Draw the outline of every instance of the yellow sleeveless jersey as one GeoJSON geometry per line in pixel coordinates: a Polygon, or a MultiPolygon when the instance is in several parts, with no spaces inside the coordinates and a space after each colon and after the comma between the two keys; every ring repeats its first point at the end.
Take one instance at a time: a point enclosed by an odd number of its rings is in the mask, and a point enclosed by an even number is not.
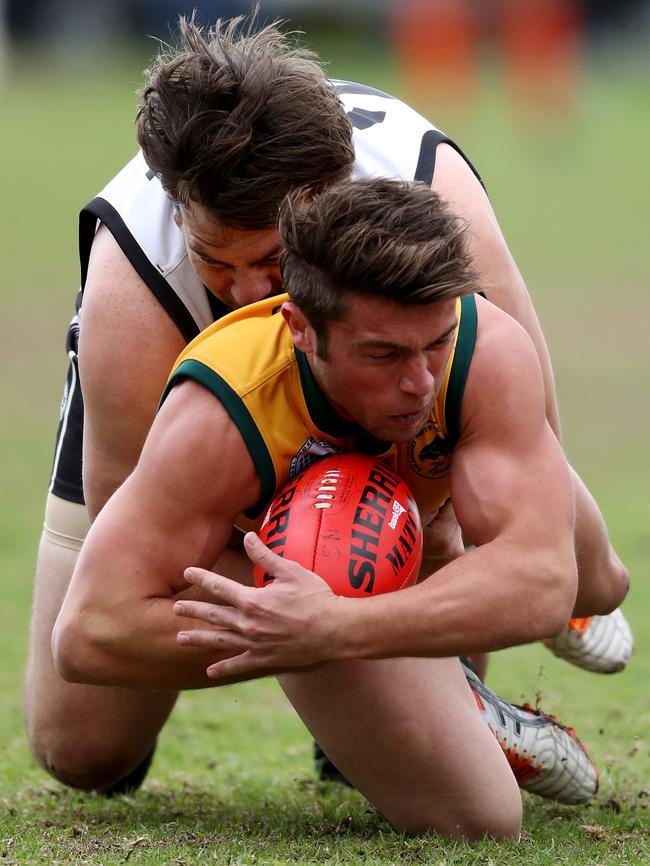
{"type": "Polygon", "coordinates": [[[414,439],[400,444],[381,442],[335,412],[314,379],[305,355],[294,347],[292,337],[278,309],[287,296],[271,298],[235,311],[212,324],[190,343],[177,359],[160,402],[162,403],[178,379],[191,378],[210,390],[223,404],[240,431],[258,471],[262,492],[259,502],[236,522],[243,529],[258,528],[265,510],[276,491],[320,457],[342,451],[363,451],[387,463],[406,481],[414,495],[423,518],[434,513],[449,497],[449,475],[453,448],[459,436],[462,398],[476,338],[477,315],[474,295],[457,300],[458,328],[442,385],[427,423],[414,439]]]}

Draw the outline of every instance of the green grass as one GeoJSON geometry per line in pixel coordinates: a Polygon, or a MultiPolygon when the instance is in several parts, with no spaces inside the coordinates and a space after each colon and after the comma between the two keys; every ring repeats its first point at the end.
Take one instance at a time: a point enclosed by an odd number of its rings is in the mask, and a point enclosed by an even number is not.
{"type": "MultiPolygon", "coordinates": [[[[626,864],[649,862],[650,746],[650,616],[647,431],[649,427],[647,205],[644,179],[649,140],[647,69],[589,69],[578,114],[551,129],[530,125],[502,98],[494,71],[465,112],[434,104],[431,117],[462,144],[483,173],[500,220],[535,297],[554,360],[568,453],[599,499],[615,542],[635,581],[626,608],[637,638],[637,654],[628,671],[614,677],[599,677],[569,668],[538,645],[511,650],[493,659],[491,683],[514,701],[541,695],[542,705],[576,726],[601,769],[601,792],[591,805],[573,810],[525,797],[524,839],[517,845],[451,843],[434,836],[413,841],[396,835],[354,791],[327,791],[316,785],[311,767],[309,737],[272,681],[184,695],[163,734],[149,779],[138,797],[111,801],[62,789],[31,760],[23,729],[20,694],[36,543],[65,366],[63,339],[78,280],[75,250],[77,211],[134,151],[133,120],[141,61],[128,54],[115,54],[110,72],[22,65],[1,92],[3,189],[0,229],[4,243],[0,325],[2,376],[0,542],[0,777],[0,864],[56,863],[133,864],[247,863],[626,864]]],[[[351,60],[344,47],[319,46],[333,58],[330,73],[392,88],[390,66],[364,45],[351,60]]]]}

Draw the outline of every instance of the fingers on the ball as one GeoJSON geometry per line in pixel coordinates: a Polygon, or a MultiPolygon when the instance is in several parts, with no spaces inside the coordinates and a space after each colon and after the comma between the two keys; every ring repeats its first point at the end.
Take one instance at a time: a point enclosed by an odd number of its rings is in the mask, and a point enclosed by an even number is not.
{"type": "Polygon", "coordinates": [[[244,538],[244,542],[248,556],[253,562],[263,568],[265,572],[279,578],[289,573],[288,565],[289,561],[270,550],[259,538],[255,533],[249,531],[244,538]]]}

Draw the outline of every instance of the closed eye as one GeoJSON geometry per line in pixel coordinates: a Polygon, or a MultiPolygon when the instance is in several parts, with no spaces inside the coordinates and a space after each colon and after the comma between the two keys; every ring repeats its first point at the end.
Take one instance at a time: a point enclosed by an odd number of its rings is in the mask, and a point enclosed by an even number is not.
{"type": "Polygon", "coordinates": [[[384,360],[388,360],[394,358],[397,353],[393,350],[387,350],[382,352],[378,352],[366,353],[366,357],[372,360],[380,361],[384,360]]]}
{"type": "Polygon", "coordinates": [[[445,346],[452,341],[455,335],[455,328],[450,334],[446,335],[433,343],[426,347],[426,351],[434,351],[440,348],[445,346]]]}

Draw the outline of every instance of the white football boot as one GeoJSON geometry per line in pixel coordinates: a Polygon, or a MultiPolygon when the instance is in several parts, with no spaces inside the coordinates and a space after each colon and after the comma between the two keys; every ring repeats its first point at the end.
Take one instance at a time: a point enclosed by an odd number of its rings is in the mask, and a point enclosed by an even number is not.
{"type": "Polygon", "coordinates": [[[484,684],[466,661],[461,659],[462,666],[482,716],[499,743],[521,788],[531,793],[565,804],[575,805],[586,802],[597,793],[599,782],[598,773],[584,746],[577,737],[574,730],[561,724],[553,717],[536,710],[528,705],[516,706],[506,702],[484,684]]]}
{"type": "Polygon", "coordinates": [[[590,671],[604,673],[612,673],[622,670],[631,656],[634,648],[631,630],[621,610],[617,609],[607,615],[571,619],[567,625],[557,636],[547,639],[543,642],[555,655],[577,666],[590,671]]]}

